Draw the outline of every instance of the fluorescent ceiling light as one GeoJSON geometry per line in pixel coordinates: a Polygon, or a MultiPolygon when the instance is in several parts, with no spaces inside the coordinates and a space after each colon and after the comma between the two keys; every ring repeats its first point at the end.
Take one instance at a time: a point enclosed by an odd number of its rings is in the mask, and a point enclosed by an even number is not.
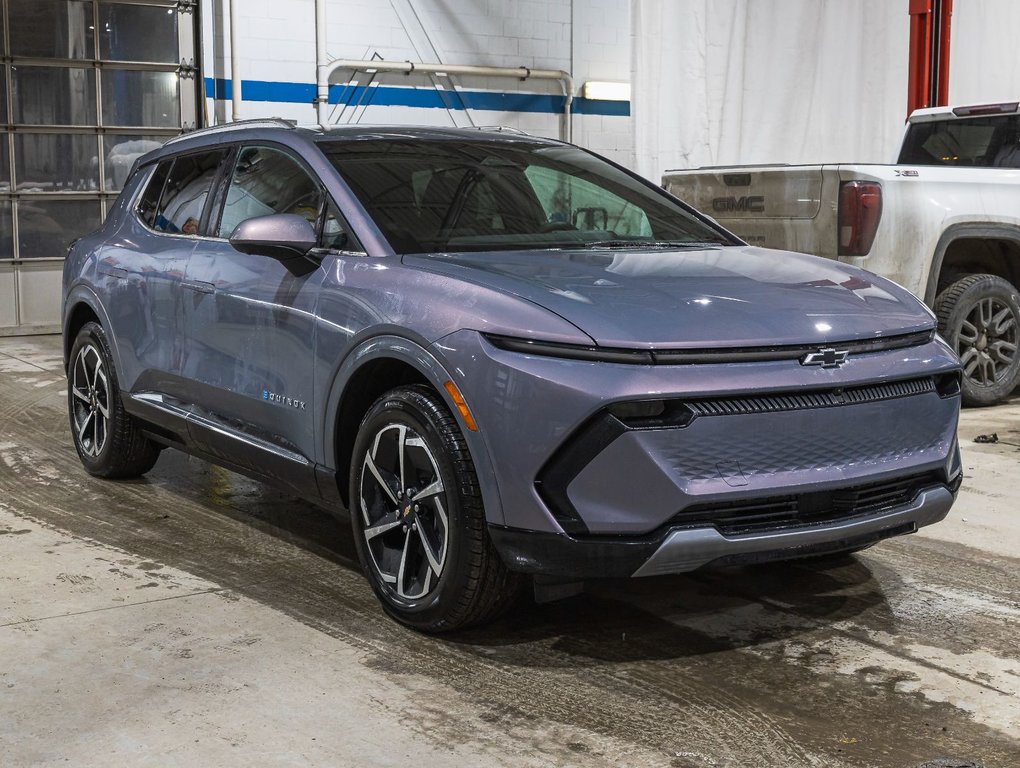
{"type": "Polygon", "coordinates": [[[586,81],[583,86],[582,96],[587,99],[617,101],[630,101],[631,97],[631,84],[626,82],[586,81]]]}

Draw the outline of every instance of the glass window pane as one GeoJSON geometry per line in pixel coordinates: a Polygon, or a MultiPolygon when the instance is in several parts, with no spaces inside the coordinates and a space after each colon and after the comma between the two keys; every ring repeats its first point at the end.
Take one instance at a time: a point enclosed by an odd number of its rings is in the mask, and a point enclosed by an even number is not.
{"type": "Polygon", "coordinates": [[[1007,115],[913,124],[909,126],[899,158],[899,163],[929,165],[948,165],[990,167],[1020,167],[1020,150],[1016,147],[1020,139],[1020,119],[1015,115],[1007,115]]]}
{"type": "Polygon", "coordinates": [[[98,142],[95,135],[70,134],[33,134],[15,133],[14,152],[18,191],[77,191],[98,189],[98,142]]]}
{"type": "Polygon", "coordinates": [[[0,132],[0,192],[10,191],[10,175],[8,134],[5,132],[0,132]]]}
{"type": "Polygon", "coordinates": [[[112,3],[100,5],[100,57],[105,60],[168,63],[180,63],[177,22],[178,14],[176,8],[156,7],[112,3]]]}
{"type": "MultiPolygon", "coordinates": [[[[6,66],[0,62],[0,123],[8,123],[7,87],[6,66]]],[[[2,26],[0,26],[0,33],[2,32],[2,26]]],[[[0,34],[0,40],[4,36],[0,34]]]]}
{"type": "Polygon", "coordinates": [[[322,194],[320,187],[294,159],[284,153],[264,147],[246,147],[239,154],[225,202],[218,232],[219,237],[229,237],[237,225],[250,218],[277,213],[291,213],[304,216],[314,226],[318,219],[322,194]]]}
{"type": "Polygon", "coordinates": [[[651,236],[652,232],[646,214],[640,208],[595,184],[552,168],[533,165],[525,169],[525,174],[546,214],[549,224],[570,226],[582,230],[607,230],[625,236],[651,236]]]}
{"type": "Polygon", "coordinates": [[[163,137],[144,136],[125,134],[107,134],[104,138],[104,164],[106,190],[117,191],[122,189],[133,164],[137,158],[152,150],[160,147],[169,136],[163,137]]]}
{"type": "Polygon", "coordinates": [[[12,0],[9,4],[9,18],[12,55],[53,58],[93,59],[95,55],[94,44],[94,22],[91,3],[62,0],[12,0]]]}
{"type": "Polygon", "coordinates": [[[96,125],[95,73],[94,69],[27,66],[13,65],[11,69],[12,76],[14,123],[42,125],[96,125]]]}
{"type": "Polygon", "coordinates": [[[136,210],[141,219],[151,228],[157,228],[156,219],[158,215],[158,205],[162,197],[167,178],[174,164],[174,159],[167,159],[160,162],[148,180],[145,190],[139,201],[136,210]]]}
{"type": "Polygon", "coordinates": [[[97,228],[101,222],[101,209],[99,201],[65,200],[30,200],[20,199],[18,205],[18,217],[19,233],[18,242],[20,258],[63,257],[71,241],[97,228]]]}
{"type": "Polygon", "coordinates": [[[0,259],[8,259],[13,258],[13,235],[12,212],[12,204],[9,200],[5,201],[0,200],[0,259]]]}
{"type": "Polygon", "coordinates": [[[180,157],[175,160],[158,208],[153,225],[155,229],[169,233],[198,234],[206,200],[220,163],[226,154],[225,151],[180,157]]]}
{"type": "Polygon", "coordinates": [[[341,215],[331,201],[327,206],[323,222],[319,245],[324,248],[335,250],[360,250],[360,247],[349,234],[345,223],[341,215]]]}
{"type": "Polygon", "coordinates": [[[103,103],[103,125],[113,126],[180,127],[179,77],[175,72],[152,72],[125,70],[105,70],[102,75],[103,103]]]}

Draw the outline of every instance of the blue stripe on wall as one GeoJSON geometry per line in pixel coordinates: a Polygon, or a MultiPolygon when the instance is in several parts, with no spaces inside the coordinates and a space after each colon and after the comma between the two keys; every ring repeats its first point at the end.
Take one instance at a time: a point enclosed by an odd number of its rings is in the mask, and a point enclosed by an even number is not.
{"type": "MultiPolygon", "coordinates": [[[[388,86],[377,86],[366,89],[362,86],[330,85],[329,90],[329,103],[447,109],[560,114],[563,109],[564,97],[555,95],[478,91],[446,91],[388,86]]],[[[250,80],[242,80],[242,97],[244,101],[298,103],[312,104],[316,94],[315,84],[250,80]]],[[[612,116],[630,116],[630,102],[586,99],[582,97],[574,97],[571,112],[577,114],[612,116]]],[[[232,97],[231,81],[224,79],[205,78],[206,97],[229,101],[232,97]]]]}

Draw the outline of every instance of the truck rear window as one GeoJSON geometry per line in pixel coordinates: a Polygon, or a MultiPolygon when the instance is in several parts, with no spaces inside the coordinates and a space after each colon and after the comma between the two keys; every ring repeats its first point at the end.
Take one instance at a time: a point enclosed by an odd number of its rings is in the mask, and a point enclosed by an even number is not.
{"type": "Polygon", "coordinates": [[[953,118],[932,122],[910,124],[898,160],[899,164],[1019,168],[1020,164],[1020,116],[1013,114],[961,119],[953,118]]]}

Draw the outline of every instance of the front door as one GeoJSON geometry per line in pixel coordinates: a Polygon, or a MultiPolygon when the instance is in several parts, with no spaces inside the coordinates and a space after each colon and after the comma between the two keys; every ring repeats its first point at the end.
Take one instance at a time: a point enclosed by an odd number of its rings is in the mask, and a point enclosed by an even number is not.
{"type": "Polygon", "coordinates": [[[248,218],[279,213],[295,213],[317,222],[325,199],[321,186],[293,156],[277,148],[247,145],[237,153],[220,209],[210,217],[206,234],[189,259],[185,278],[193,296],[185,308],[185,348],[182,372],[196,390],[192,401],[199,404],[194,437],[215,453],[236,464],[274,476],[304,492],[314,483],[314,444],[313,363],[316,303],[323,274],[321,269],[297,275],[272,257],[239,253],[227,240],[237,225],[248,218]]]}

